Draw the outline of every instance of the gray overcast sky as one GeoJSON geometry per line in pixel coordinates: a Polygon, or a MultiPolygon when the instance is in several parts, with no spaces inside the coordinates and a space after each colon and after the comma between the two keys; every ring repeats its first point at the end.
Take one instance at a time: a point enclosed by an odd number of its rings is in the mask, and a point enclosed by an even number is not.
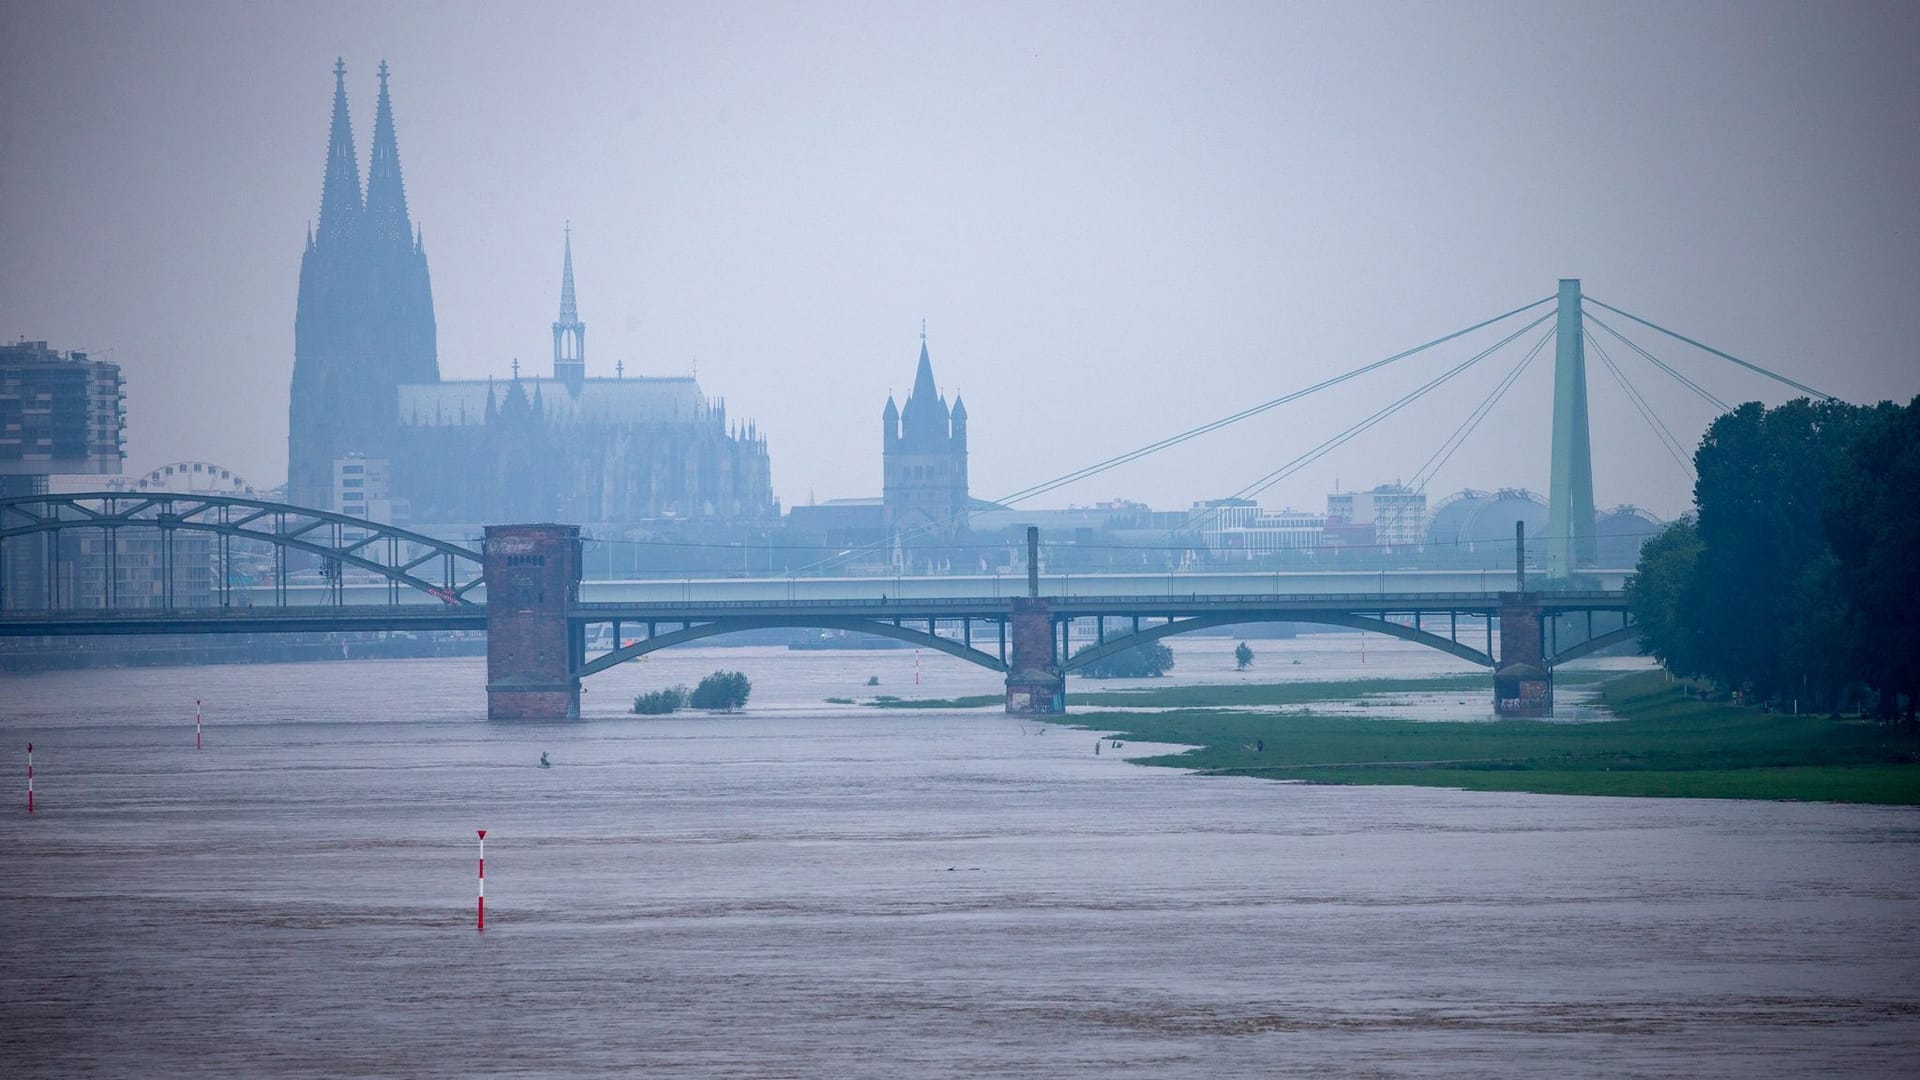
{"type": "MultiPolygon", "coordinates": [[[[363,172],[381,58],[388,59],[410,208],[426,231],[445,377],[506,375],[511,358],[548,370],[563,220],[571,219],[590,374],[686,372],[767,433],[783,501],[878,493],[881,404],[909,386],[923,316],[939,381],[971,409],[974,494],[993,497],[1548,295],[1559,276],[1580,276],[1590,294],[1854,401],[1920,392],[1920,199],[1920,16],[1905,4],[859,5],[5,4],[0,21],[0,334],[105,352],[122,363],[129,385],[129,470],[207,458],[270,485],[283,479],[295,292],[303,232],[318,208],[335,55],[344,56],[363,172]]],[[[1047,506],[1126,495],[1164,507],[1229,493],[1473,351],[1452,349],[1048,497],[1047,506]]],[[[1320,508],[1325,490],[1410,477],[1508,366],[1499,356],[1262,497],[1266,505],[1320,508]]],[[[1546,486],[1551,354],[1536,364],[1428,488],[1546,486]]],[[[1590,357],[1597,499],[1678,512],[1690,486],[1596,358],[1590,357]]],[[[1728,399],[1783,400],[1780,388],[1645,332],[1633,336],[1728,399]]],[[[1636,356],[1613,354],[1691,450],[1711,412],[1636,356]]]]}

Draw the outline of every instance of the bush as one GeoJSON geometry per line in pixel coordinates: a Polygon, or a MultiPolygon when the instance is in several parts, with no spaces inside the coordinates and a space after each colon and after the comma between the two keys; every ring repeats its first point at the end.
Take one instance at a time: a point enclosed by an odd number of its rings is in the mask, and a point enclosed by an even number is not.
{"type": "Polygon", "coordinates": [[[688,704],[694,708],[712,710],[733,711],[745,705],[751,690],[751,682],[742,672],[719,670],[702,679],[688,698],[688,704]]]}
{"type": "MultiPolygon", "coordinates": [[[[1083,676],[1093,678],[1135,677],[1158,677],[1174,667],[1174,659],[1169,647],[1156,641],[1122,651],[1078,669],[1083,676]]],[[[1076,657],[1098,647],[1092,643],[1076,651],[1076,657]]]]}
{"type": "Polygon", "coordinates": [[[644,715],[660,715],[673,713],[687,704],[688,692],[683,685],[640,694],[634,699],[632,713],[644,715]]]}

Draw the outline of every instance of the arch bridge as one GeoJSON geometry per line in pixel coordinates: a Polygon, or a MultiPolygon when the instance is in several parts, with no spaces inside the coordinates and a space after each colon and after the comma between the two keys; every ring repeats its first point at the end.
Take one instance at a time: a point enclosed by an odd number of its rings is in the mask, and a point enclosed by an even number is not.
{"type": "Polygon", "coordinates": [[[1006,675],[1009,710],[1052,712],[1064,708],[1064,675],[1122,651],[1173,635],[1238,624],[1276,621],[1349,627],[1413,641],[1498,672],[1528,668],[1547,681],[1552,666],[1635,636],[1616,574],[1602,576],[1590,590],[1502,591],[1507,579],[1487,571],[1273,575],[1096,575],[1073,579],[1029,577],[1024,595],[1003,595],[998,578],[834,580],[772,581],[593,583],[593,598],[583,597],[579,528],[559,525],[492,526],[479,550],[394,526],[244,496],[101,492],[0,499],[0,636],[460,629],[488,631],[490,715],[503,718],[577,716],[579,680],[653,651],[731,633],[785,627],[871,634],[912,643],[1006,675]],[[614,648],[589,657],[591,631],[609,627],[614,648]]]}

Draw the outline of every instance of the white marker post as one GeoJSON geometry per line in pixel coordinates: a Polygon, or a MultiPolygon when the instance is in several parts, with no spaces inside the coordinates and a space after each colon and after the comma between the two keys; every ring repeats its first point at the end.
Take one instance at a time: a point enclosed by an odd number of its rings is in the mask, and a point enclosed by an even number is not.
{"type": "Polygon", "coordinates": [[[479,838],[478,887],[477,908],[477,931],[484,932],[484,841],[487,830],[482,829],[476,830],[479,838]]]}
{"type": "Polygon", "coordinates": [[[32,755],[33,751],[33,743],[28,743],[26,748],[27,760],[27,813],[34,814],[34,772],[32,755]]]}
{"type": "Polygon", "coordinates": [[[200,699],[196,699],[196,713],[195,717],[196,739],[196,751],[202,749],[202,703],[200,699]]]}

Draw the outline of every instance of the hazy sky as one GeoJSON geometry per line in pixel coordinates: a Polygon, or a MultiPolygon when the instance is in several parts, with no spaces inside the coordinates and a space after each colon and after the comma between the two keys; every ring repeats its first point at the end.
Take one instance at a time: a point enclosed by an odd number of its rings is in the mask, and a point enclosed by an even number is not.
{"type": "MultiPolygon", "coordinates": [[[[283,480],[298,257],[320,196],[335,55],[344,57],[363,173],[381,58],[388,60],[410,209],[426,231],[444,377],[549,370],[563,221],[571,218],[590,374],[687,372],[767,434],[782,500],[879,494],[879,411],[910,384],[924,316],[938,381],[970,406],[974,494],[994,497],[1549,295],[1558,276],[1581,277],[1588,293],[1853,401],[1920,392],[1920,175],[1920,16],[1905,4],[922,5],[25,4],[0,4],[0,333],[110,355],[128,379],[130,472],[185,458],[218,461],[265,485],[283,480]]],[[[1128,496],[1165,507],[1230,493],[1467,355],[1456,347],[1050,496],[1044,506],[1128,496]]],[[[1409,478],[1520,354],[1509,351],[1263,496],[1266,505],[1322,508],[1325,490],[1409,478]]],[[[1551,354],[1542,357],[1428,488],[1546,486],[1551,354]]],[[[1596,358],[1590,358],[1597,500],[1678,512],[1690,486],[1596,358]]],[[[1727,399],[1784,400],[1782,389],[1646,332],[1635,337],[1727,399]]],[[[1690,449],[1711,411],[1637,356],[1613,354],[1690,449]]]]}

